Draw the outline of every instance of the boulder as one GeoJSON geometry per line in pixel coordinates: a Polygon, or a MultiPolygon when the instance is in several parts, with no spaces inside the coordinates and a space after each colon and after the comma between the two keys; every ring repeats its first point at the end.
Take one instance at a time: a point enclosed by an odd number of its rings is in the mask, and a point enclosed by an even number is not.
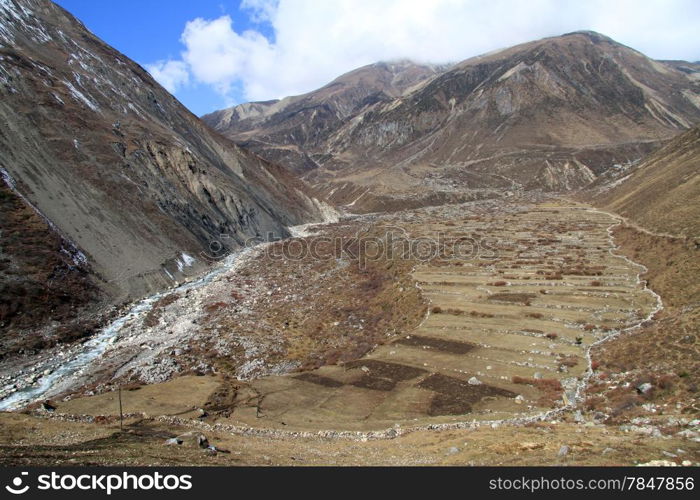
{"type": "Polygon", "coordinates": [[[190,431],[173,438],[166,440],[165,445],[178,445],[186,447],[199,448],[203,448],[205,449],[209,447],[209,443],[206,436],[196,431],[190,431]]]}
{"type": "Polygon", "coordinates": [[[641,394],[645,394],[649,392],[652,388],[653,387],[651,383],[646,382],[642,384],[641,384],[637,387],[637,391],[641,394]]]}

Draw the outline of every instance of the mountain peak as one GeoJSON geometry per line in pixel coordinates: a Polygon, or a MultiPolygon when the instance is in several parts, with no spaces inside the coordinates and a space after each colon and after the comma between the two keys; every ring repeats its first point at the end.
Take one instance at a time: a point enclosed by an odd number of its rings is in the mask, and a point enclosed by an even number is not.
{"type": "MultiPolygon", "coordinates": [[[[639,158],[666,139],[700,121],[700,98],[693,65],[663,64],[594,31],[578,31],[554,37],[541,39],[471,58],[442,71],[429,70],[418,82],[397,93],[396,76],[382,63],[357,69],[336,79],[334,84],[296,99],[306,106],[265,115],[265,121],[208,122],[223,133],[271,159],[289,165],[337,203],[353,203],[353,209],[375,210],[385,205],[375,196],[403,196],[414,201],[421,192],[433,203],[441,202],[435,191],[452,193],[464,190],[509,189],[564,191],[580,188],[613,165],[639,158]],[[361,194],[360,203],[353,202],[361,194]]],[[[395,74],[410,74],[410,69],[395,74]]]]}
{"type": "Polygon", "coordinates": [[[598,32],[591,30],[578,30],[561,35],[562,38],[572,36],[582,35],[588,38],[594,42],[598,42],[619,43],[611,38],[598,32]]]}

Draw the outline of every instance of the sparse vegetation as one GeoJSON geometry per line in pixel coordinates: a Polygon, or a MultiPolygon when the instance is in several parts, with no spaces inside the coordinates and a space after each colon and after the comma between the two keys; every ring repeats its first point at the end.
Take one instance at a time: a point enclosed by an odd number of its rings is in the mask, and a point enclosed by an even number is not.
{"type": "Polygon", "coordinates": [[[541,379],[527,378],[518,376],[514,376],[511,381],[515,384],[529,385],[536,387],[543,392],[537,402],[540,406],[550,407],[560,400],[563,390],[560,381],[556,379],[541,379]]]}
{"type": "Polygon", "coordinates": [[[89,267],[75,264],[66,248],[68,244],[40,217],[18,197],[0,179],[0,235],[0,350],[0,359],[10,354],[19,352],[28,353],[44,349],[57,343],[74,341],[90,334],[98,324],[96,318],[82,317],[81,313],[98,302],[100,293],[89,276],[89,267]]]}
{"type": "Polygon", "coordinates": [[[525,305],[530,305],[531,300],[535,298],[535,294],[519,293],[496,293],[488,296],[488,300],[493,301],[508,302],[515,303],[519,303],[525,305]]]}

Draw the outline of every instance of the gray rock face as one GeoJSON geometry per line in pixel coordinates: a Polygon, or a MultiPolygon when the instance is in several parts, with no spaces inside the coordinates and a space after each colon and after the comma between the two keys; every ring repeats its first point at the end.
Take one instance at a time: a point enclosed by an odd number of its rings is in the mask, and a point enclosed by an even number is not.
{"type": "Polygon", "coordinates": [[[250,238],[288,237],[288,226],[322,220],[325,205],[308,195],[306,187],[283,170],[211,131],[150,77],[144,69],[98,39],[70,14],[47,0],[8,0],[0,3],[0,165],[5,183],[12,186],[89,265],[88,272],[110,300],[133,298],[172,285],[175,281],[204,269],[211,259],[242,246],[250,238]]]}
{"type": "Polygon", "coordinates": [[[342,127],[347,120],[380,102],[388,102],[402,95],[410,88],[442,72],[447,67],[412,63],[408,60],[389,63],[382,62],[361,67],[339,77],[327,85],[315,91],[300,96],[288,97],[280,100],[246,103],[202,116],[203,121],[215,129],[231,137],[269,159],[284,165],[299,174],[315,170],[324,162],[317,155],[333,132],[342,127]],[[298,147],[288,148],[268,147],[277,144],[290,144],[298,147]]]}

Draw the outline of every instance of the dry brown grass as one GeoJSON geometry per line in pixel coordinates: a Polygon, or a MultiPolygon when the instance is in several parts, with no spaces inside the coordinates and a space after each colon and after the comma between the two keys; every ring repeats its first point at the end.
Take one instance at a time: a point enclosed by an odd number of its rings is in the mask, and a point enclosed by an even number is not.
{"type": "Polygon", "coordinates": [[[700,184],[698,180],[698,157],[700,150],[700,127],[696,126],[690,130],[679,135],[663,148],[645,158],[642,163],[636,166],[631,177],[621,184],[597,196],[597,203],[605,206],[610,210],[627,217],[649,230],[680,235],[693,238],[700,236],[700,206],[698,202],[700,195],[700,184]]]}
{"type": "MultiPolygon", "coordinates": [[[[410,277],[410,272],[415,262],[409,259],[389,259],[384,255],[378,259],[369,259],[362,265],[349,258],[342,262],[337,259],[333,245],[315,245],[316,255],[285,259],[279,257],[286,242],[279,242],[245,266],[230,282],[232,300],[211,302],[203,307],[207,317],[201,322],[202,330],[211,332],[209,345],[196,347],[220,373],[232,373],[246,360],[241,354],[220,354],[214,344],[220,339],[242,336],[253,339],[261,345],[271,346],[266,352],[261,347],[261,355],[267,363],[291,361],[297,363],[300,370],[307,370],[357,359],[400,334],[411,330],[425,316],[427,308],[423,298],[410,277]],[[242,318],[235,312],[241,309],[248,311],[242,318]]],[[[333,235],[351,240],[358,228],[354,226],[331,225],[324,236],[333,235]]],[[[381,235],[381,227],[373,227],[366,236],[381,235]]],[[[347,255],[357,252],[357,248],[350,248],[347,255]]],[[[316,236],[306,239],[311,242],[316,236]]]]}
{"type": "Polygon", "coordinates": [[[551,407],[562,398],[563,388],[559,380],[555,379],[539,379],[514,376],[511,381],[515,384],[527,385],[534,386],[542,392],[537,402],[538,405],[546,407],[551,407]]]}
{"type": "Polygon", "coordinates": [[[518,303],[526,305],[530,305],[532,299],[536,297],[534,294],[522,293],[496,293],[487,297],[487,300],[511,303],[518,303]]]}
{"type": "Polygon", "coordinates": [[[570,356],[564,356],[560,358],[557,360],[559,364],[570,368],[577,366],[579,363],[580,359],[578,356],[572,355],[568,355],[570,356]]]}

